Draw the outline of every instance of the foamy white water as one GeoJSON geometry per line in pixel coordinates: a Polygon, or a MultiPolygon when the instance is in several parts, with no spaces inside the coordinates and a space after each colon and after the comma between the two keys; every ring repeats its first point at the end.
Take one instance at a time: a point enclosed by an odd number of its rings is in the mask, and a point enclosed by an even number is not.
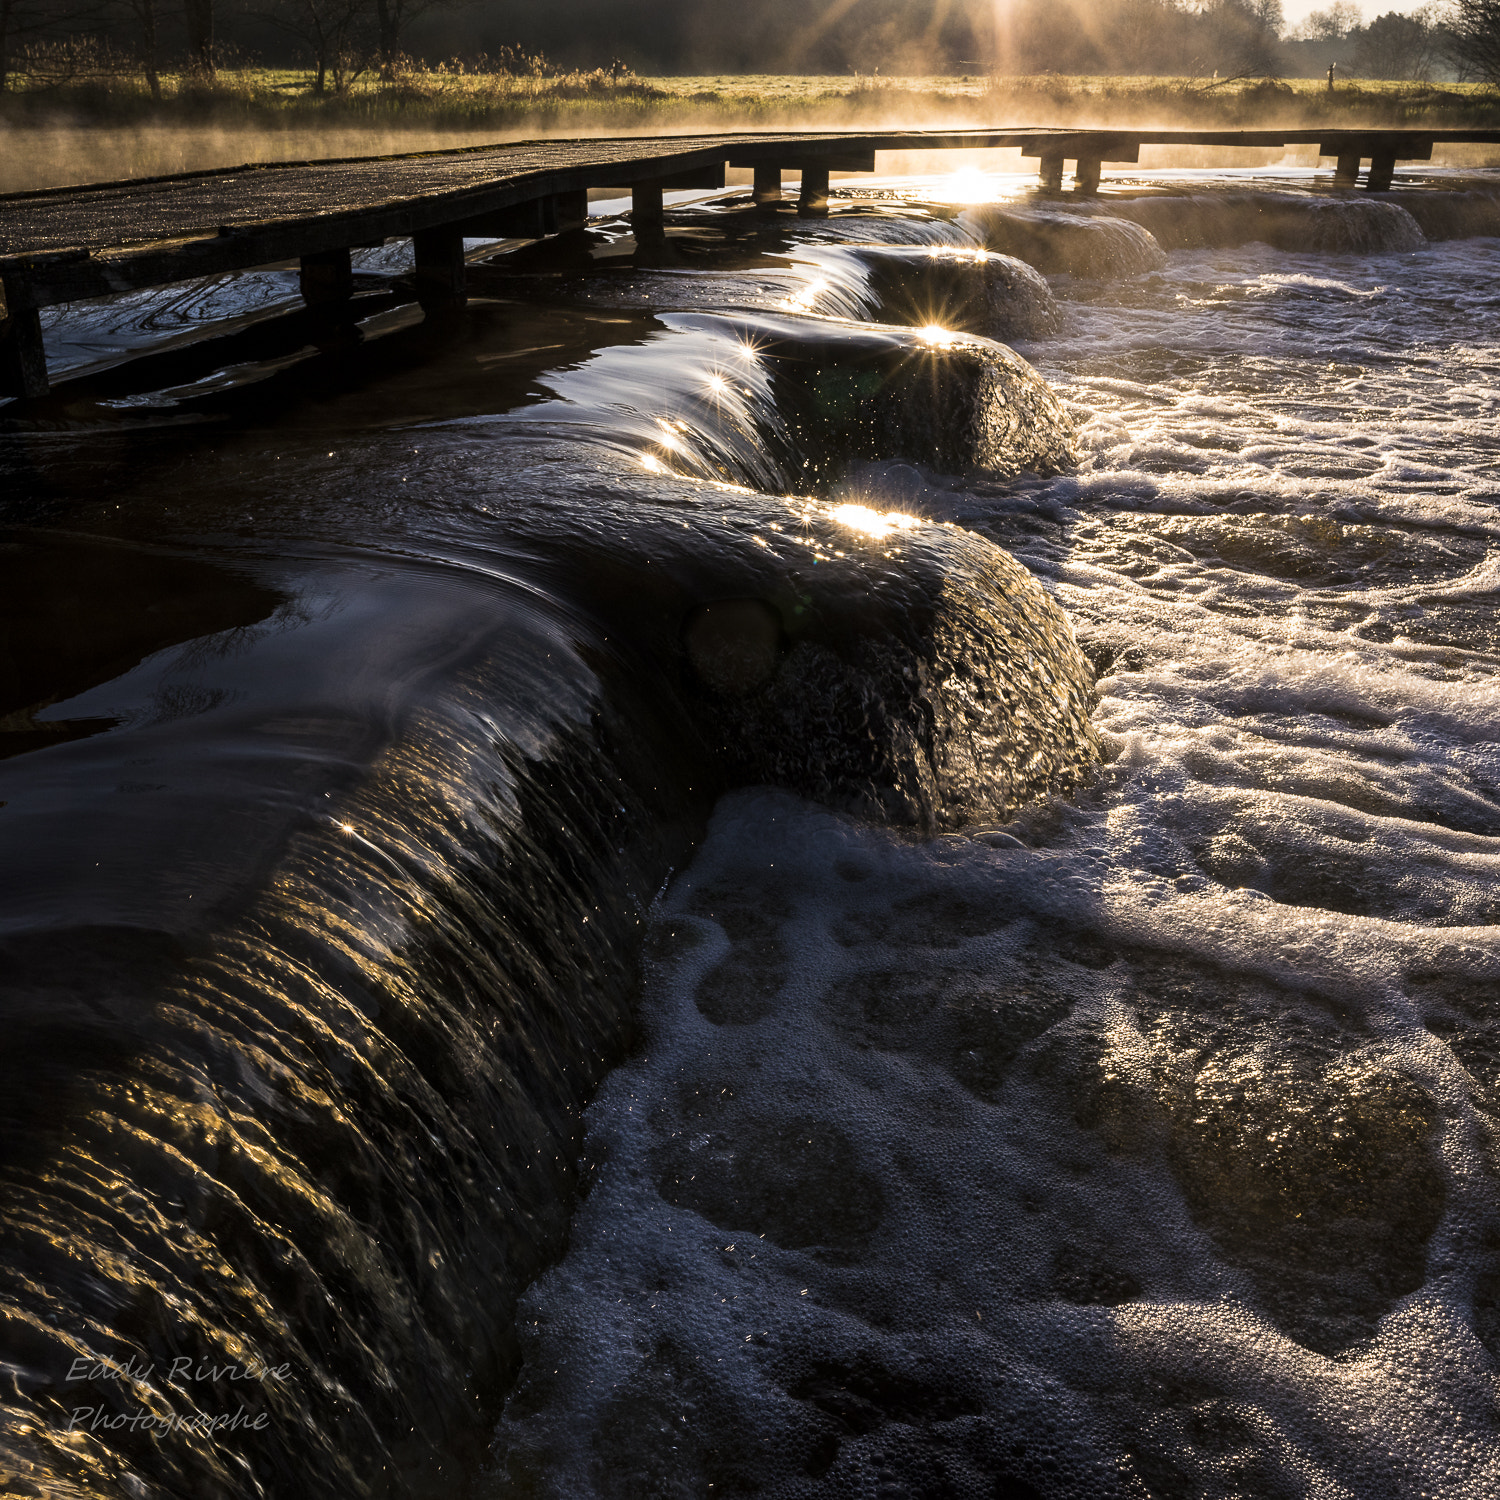
{"type": "Polygon", "coordinates": [[[1500,752],[1496,746],[1500,488],[1500,241],[1468,239],[1385,255],[1295,255],[1263,247],[1171,253],[1163,270],[1114,283],[1052,278],[1064,315],[1058,334],[1018,348],[1053,382],[1082,428],[1089,454],[1078,473],[1045,481],[967,485],[898,468],[861,471],[849,488],[985,532],[1052,588],[1100,672],[1096,717],[1113,755],[1088,792],[998,827],[923,842],[866,827],[776,792],[740,792],[720,805],[707,843],[659,899],[642,1055],[612,1076],[589,1112],[593,1185],[564,1258],[522,1304],[527,1363],[494,1445],[497,1495],[1500,1495],[1495,1384],[1500,1352],[1500,1211],[1493,1136],[1500,1069],[1500,752]]]}

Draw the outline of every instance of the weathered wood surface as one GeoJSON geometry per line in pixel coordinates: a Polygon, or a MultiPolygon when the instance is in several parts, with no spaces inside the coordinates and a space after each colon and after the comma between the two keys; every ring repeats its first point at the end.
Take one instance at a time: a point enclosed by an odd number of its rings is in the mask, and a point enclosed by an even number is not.
{"type": "Polygon", "coordinates": [[[780,161],[791,170],[821,158],[838,171],[841,157],[866,158],[874,151],[1019,147],[1029,155],[1134,161],[1140,145],[1175,144],[1255,148],[1317,143],[1331,157],[1393,151],[1399,159],[1426,158],[1434,142],[1500,142],[1500,131],[1088,131],[1004,129],[984,131],[692,136],[543,141],[396,156],[258,165],[158,178],[0,196],[0,258],[7,261],[88,254],[123,260],[164,253],[194,258],[184,241],[227,239],[234,244],[203,248],[207,260],[248,264],[245,254],[277,247],[289,232],[312,236],[323,243],[299,243],[286,253],[304,254],[414,232],[553,194],[646,181],[729,161],[737,166],[780,161]]]}
{"type": "MultiPolygon", "coordinates": [[[[398,156],[270,164],[0,197],[0,258],[83,250],[99,252],[220,234],[221,228],[242,239],[301,224],[389,237],[552,194],[657,179],[734,159],[774,160],[833,154],[852,145],[858,150],[963,147],[1003,143],[995,132],[912,132],[889,136],[739,135],[549,141],[398,156]]],[[[1005,133],[1017,145],[1031,133],[1005,133]]]]}

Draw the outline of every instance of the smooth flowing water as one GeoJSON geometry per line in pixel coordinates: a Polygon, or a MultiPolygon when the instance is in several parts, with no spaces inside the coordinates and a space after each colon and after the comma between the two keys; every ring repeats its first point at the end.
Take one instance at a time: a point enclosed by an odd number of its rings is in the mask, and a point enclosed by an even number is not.
{"type": "Polygon", "coordinates": [[[484,258],[462,320],[424,325],[401,294],[398,246],[365,261],[359,337],[294,311],[290,279],[274,272],[56,316],[48,337],[79,378],[5,424],[0,826],[5,981],[3,1391],[16,1492],[55,1495],[1479,1496],[1500,1492],[1500,1219],[1495,1136],[1500,1084],[1500,753],[1497,744],[1500,218],[1495,183],[1442,178],[1375,203],[1286,181],[1178,176],[1090,204],[1034,203],[1016,181],[886,182],[818,221],[765,220],[731,200],[678,208],[667,244],[637,245],[606,209],[589,234],[484,258]]]}

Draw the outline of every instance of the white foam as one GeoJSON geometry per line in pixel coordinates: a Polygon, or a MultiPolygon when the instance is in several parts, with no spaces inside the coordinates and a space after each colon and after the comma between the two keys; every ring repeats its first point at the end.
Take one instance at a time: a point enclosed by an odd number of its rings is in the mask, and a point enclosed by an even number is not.
{"type": "MultiPolygon", "coordinates": [[[[1191,798],[1157,780],[1146,802],[1115,794],[1049,849],[953,837],[924,847],[859,827],[775,793],[738,794],[720,806],[708,842],[657,916],[677,947],[648,987],[646,1054],[613,1077],[591,1112],[591,1149],[604,1159],[566,1259],[527,1298],[527,1375],[497,1440],[499,1475],[544,1494],[697,1493],[754,1472],[772,1493],[859,1493],[860,1476],[914,1480],[920,1452],[954,1455],[985,1421],[1004,1434],[1005,1471],[1059,1495],[1116,1493],[1131,1421],[1164,1422],[1176,1407],[1150,1391],[1197,1388],[1188,1410],[1229,1425],[1269,1468],[1327,1494],[1378,1495],[1368,1476],[1394,1462],[1435,1495],[1472,1495],[1500,1482],[1494,1447],[1486,1446],[1492,1366],[1466,1326],[1465,1226],[1483,1222],[1491,1188],[1465,1076],[1392,999],[1389,944],[1422,945],[1415,925],[1278,909],[1267,900],[1173,885],[1131,866],[1129,820],[1191,798]],[[1268,1318],[1253,1277],[1224,1257],[1185,1206],[1149,1105],[1173,1056],[1125,969],[1093,970],[1049,955],[1048,930],[1192,953],[1236,972],[1322,985],[1361,1014],[1350,1067],[1395,1067],[1430,1090],[1449,1114],[1438,1143],[1450,1177],[1444,1273],[1388,1311],[1367,1342],[1332,1361],[1302,1346],[1268,1318]],[[721,1177],[801,1125],[819,1144],[850,1142],[852,1171],[879,1185],[879,1225],[864,1238],[847,1233],[847,1206],[830,1211],[832,1244],[777,1244],[776,1210],[759,1203],[737,1222],[718,1189],[670,1205],[659,1190],[673,1162],[721,1177]],[[937,1039],[945,998],[985,993],[1000,1014],[1039,990],[1049,1011],[987,1097],[960,1086],[966,1062],[937,1039]],[[765,912],[767,893],[784,959],[771,1005],[753,1022],[714,1024],[699,1006],[732,949],[738,903],[765,912]],[[829,1418],[807,1394],[810,1371],[855,1390],[867,1371],[963,1410],[940,1421],[890,1415],[869,1433],[829,1418]],[[827,1430],[841,1441],[819,1492],[805,1470],[827,1430]],[[1044,1419],[1061,1434],[1048,1468],[1033,1444],[1044,1419]],[[1081,1129],[1077,1113],[1102,1086],[1115,1100],[1081,1129]],[[723,1435],[736,1422],[753,1452],[734,1460],[723,1435]],[[664,1447],[643,1435],[652,1421],[671,1431],[664,1447]]],[[[1177,1462],[1204,1483],[1216,1455],[1184,1440],[1177,1462]]],[[[816,1183],[774,1163],[768,1193],[816,1183]]],[[[1151,763],[1115,764],[1124,786],[1155,775],[1151,763]]]]}

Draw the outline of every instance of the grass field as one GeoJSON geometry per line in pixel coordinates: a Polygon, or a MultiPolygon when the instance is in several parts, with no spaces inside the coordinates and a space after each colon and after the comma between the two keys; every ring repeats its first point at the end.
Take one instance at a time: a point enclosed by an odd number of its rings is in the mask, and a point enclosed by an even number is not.
{"type": "MultiPolygon", "coordinates": [[[[645,78],[600,71],[522,75],[455,67],[405,67],[390,81],[362,74],[342,93],[315,94],[308,72],[264,69],[223,70],[212,87],[166,75],[160,101],[131,75],[81,77],[49,87],[25,86],[0,96],[0,191],[275,160],[426,149],[537,136],[696,131],[725,129],[1021,126],[1224,127],[1410,126],[1500,128],[1500,93],[1477,85],[1343,82],[1331,94],[1322,80],[1230,81],[1159,77],[1004,76],[908,77],[761,75],[645,78]]],[[[1461,157],[1474,165],[1495,153],[1461,157]]]]}

